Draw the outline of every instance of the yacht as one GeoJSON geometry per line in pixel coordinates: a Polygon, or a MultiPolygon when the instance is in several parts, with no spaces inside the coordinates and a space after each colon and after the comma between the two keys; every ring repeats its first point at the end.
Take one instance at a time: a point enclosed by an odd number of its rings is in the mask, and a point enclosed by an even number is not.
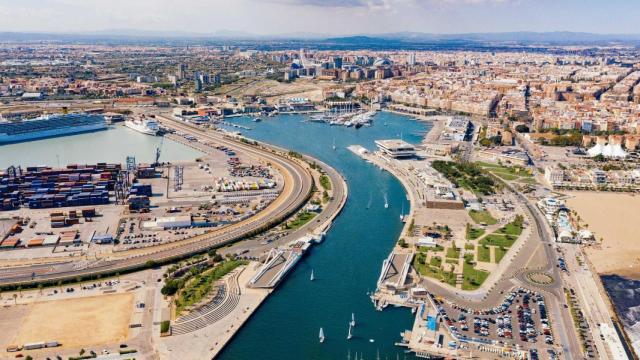
{"type": "Polygon", "coordinates": [[[319,342],[322,343],[326,340],[325,339],[324,333],[322,328],[320,328],[319,335],[319,342]]]}
{"type": "Polygon", "coordinates": [[[129,119],[125,121],[125,126],[141,133],[154,136],[158,134],[159,128],[158,122],[154,119],[143,116],[142,117],[129,120],[129,119]]]}

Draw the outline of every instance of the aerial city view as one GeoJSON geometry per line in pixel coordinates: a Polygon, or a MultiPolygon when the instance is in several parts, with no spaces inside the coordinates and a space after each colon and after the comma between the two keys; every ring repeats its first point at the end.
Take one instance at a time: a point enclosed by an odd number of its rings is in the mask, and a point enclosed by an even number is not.
{"type": "Polygon", "coordinates": [[[361,0],[133,0],[0,0],[0,283],[0,359],[76,360],[83,359],[125,360],[384,359],[637,359],[640,352],[640,103],[640,3],[629,0],[361,0]]]}

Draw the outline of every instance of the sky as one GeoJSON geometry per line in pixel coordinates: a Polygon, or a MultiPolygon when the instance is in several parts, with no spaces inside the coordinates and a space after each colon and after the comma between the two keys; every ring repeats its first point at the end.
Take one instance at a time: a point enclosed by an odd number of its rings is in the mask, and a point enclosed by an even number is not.
{"type": "Polygon", "coordinates": [[[299,34],[304,33],[335,35],[370,34],[409,31],[413,32],[444,33],[535,31],[570,31],[614,34],[639,33],[640,0],[0,0],[0,31],[76,33],[130,29],[150,31],[212,34],[229,31],[261,35],[299,34]]]}

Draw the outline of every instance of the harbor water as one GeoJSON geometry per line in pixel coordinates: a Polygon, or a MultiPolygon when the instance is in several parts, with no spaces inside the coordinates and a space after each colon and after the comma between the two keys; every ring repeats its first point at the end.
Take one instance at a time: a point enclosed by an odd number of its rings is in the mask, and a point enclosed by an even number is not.
{"type": "Polygon", "coordinates": [[[137,162],[149,163],[154,161],[156,148],[162,144],[160,161],[190,161],[202,154],[198,151],[178,143],[166,139],[162,142],[162,138],[146,135],[127,128],[122,125],[112,125],[106,130],[60,137],[43,139],[0,146],[0,170],[12,165],[28,166],[45,165],[56,167],[73,163],[80,164],[92,164],[98,162],[125,163],[126,156],[135,156],[137,162]]]}
{"type": "Polygon", "coordinates": [[[404,188],[392,175],[364,161],[345,148],[350,145],[358,144],[374,150],[376,139],[402,138],[407,142],[418,143],[430,128],[430,124],[386,112],[375,115],[373,126],[356,129],[303,121],[308,117],[295,115],[264,118],[262,122],[254,123],[248,118],[238,118],[230,121],[253,129],[241,131],[248,137],[267,142],[313,156],[333,166],[344,176],[349,187],[349,197],[344,210],[336,220],[323,243],[313,248],[263,304],[217,358],[226,360],[263,359],[346,359],[349,353],[352,359],[357,355],[364,359],[375,359],[378,351],[381,359],[414,359],[413,355],[404,353],[404,349],[393,344],[401,340],[400,333],[413,325],[413,316],[408,309],[390,307],[381,312],[376,311],[367,293],[375,289],[383,259],[387,257],[399,236],[403,225],[399,219],[402,208],[409,212],[409,205],[404,188]],[[356,321],[351,341],[346,339],[352,311],[356,321]],[[327,339],[321,344],[318,337],[321,326],[327,339]],[[388,199],[390,208],[384,209],[385,195],[388,199]],[[313,269],[315,280],[310,282],[310,274],[313,269]]]}

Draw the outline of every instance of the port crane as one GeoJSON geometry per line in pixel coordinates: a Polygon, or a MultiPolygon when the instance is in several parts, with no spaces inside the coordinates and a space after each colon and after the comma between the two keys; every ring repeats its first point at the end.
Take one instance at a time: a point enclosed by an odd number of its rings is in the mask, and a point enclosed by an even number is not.
{"type": "Polygon", "coordinates": [[[164,136],[163,136],[159,145],[156,149],[155,156],[155,160],[153,164],[154,167],[156,167],[160,165],[159,160],[161,155],[161,151],[164,141],[164,136]]]}

